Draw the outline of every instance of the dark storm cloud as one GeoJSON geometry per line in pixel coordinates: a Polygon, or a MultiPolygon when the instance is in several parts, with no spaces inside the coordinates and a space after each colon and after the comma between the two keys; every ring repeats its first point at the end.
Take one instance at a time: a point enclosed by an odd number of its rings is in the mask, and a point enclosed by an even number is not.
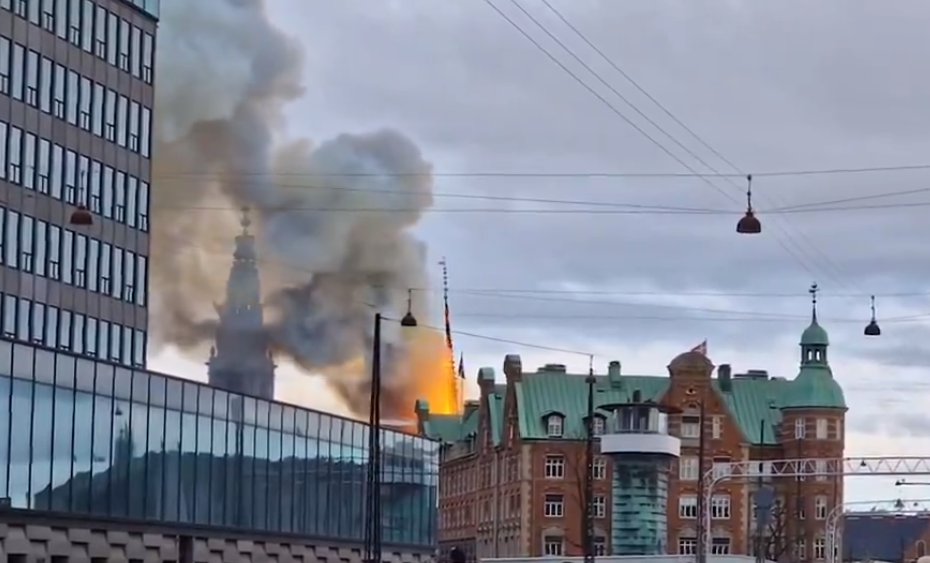
{"type": "MultiPolygon", "coordinates": [[[[749,356],[777,341],[783,347],[787,376],[797,366],[796,338],[807,323],[806,287],[814,280],[824,289],[824,318],[837,345],[833,355],[889,363],[902,354],[872,344],[863,352],[858,344],[868,313],[868,298],[833,298],[828,294],[921,292],[930,278],[924,207],[784,214],[764,213],[776,208],[924,188],[930,172],[757,177],[754,186],[766,233],[758,237],[738,237],[733,231],[744,201],[744,179],[709,179],[726,197],[698,178],[443,177],[443,172],[688,172],[585,90],[480,0],[377,2],[354,1],[297,3],[286,15],[309,47],[310,87],[294,108],[310,131],[397,125],[412,134],[438,166],[436,203],[423,231],[434,250],[450,259],[453,288],[546,288],[574,286],[616,291],[798,293],[795,299],[719,299],[718,308],[797,316],[772,322],[721,320],[713,313],[624,305],[585,305],[453,295],[454,319],[460,329],[538,336],[557,342],[564,333],[626,343],[667,342],[672,346],[706,337],[727,342],[749,356]],[[443,192],[714,209],[726,214],[565,213],[592,207],[443,198],[443,192]],[[475,209],[515,208],[519,213],[462,212],[475,209]],[[641,319],[666,315],[680,322],[641,319]],[[559,213],[532,212],[556,207],[559,213]]],[[[930,19],[930,5],[913,0],[887,5],[841,2],[639,1],[551,0],[556,7],[645,89],[743,171],[831,169],[906,164],[929,160],[930,80],[916,70],[930,55],[924,32],[930,19]]],[[[688,151],[723,173],[735,171],[700,144],[587,47],[537,0],[521,3],[610,84],[682,144],[684,150],[631,109],[506,0],[494,3],[625,115],[696,171],[710,170],[688,151]]],[[[897,315],[927,311],[925,298],[879,298],[880,311],[897,315]]],[[[901,324],[884,326],[910,358],[918,358],[919,344],[901,324]]],[[[930,202],[927,193],[827,206],[930,202]]]]}

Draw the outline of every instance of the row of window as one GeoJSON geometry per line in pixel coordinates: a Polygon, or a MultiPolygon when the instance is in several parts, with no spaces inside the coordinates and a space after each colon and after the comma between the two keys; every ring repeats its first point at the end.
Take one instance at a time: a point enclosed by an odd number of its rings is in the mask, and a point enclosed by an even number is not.
{"type": "Polygon", "coordinates": [[[73,205],[83,204],[94,213],[144,232],[149,231],[149,204],[150,190],[149,183],[29,132],[0,121],[0,178],[73,205]]]}
{"type": "MultiPolygon", "coordinates": [[[[559,414],[551,414],[546,419],[547,431],[547,435],[552,438],[564,437],[564,417],[559,414]]],[[[605,418],[595,415],[593,422],[593,431],[594,435],[599,436],[605,434],[606,424],[605,418]]]]}
{"type": "Polygon", "coordinates": [[[92,0],[0,0],[0,8],[12,12],[35,25],[39,26],[117,68],[151,84],[153,80],[155,38],[92,0]]]}
{"type": "MultiPolygon", "coordinates": [[[[565,516],[566,512],[566,502],[565,495],[556,493],[545,494],[544,501],[544,516],[548,518],[561,518],[565,516]]],[[[597,518],[602,518],[606,517],[607,511],[607,505],[606,496],[602,495],[595,495],[592,501],[591,507],[592,515],[597,518]]]]}
{"type": "MultiPolygon", "coordinates": [[[[838,419],[834,420],[831,428],[831,421],[826,418],[813,418],[814,426],[813,438],[819,440],[842,440],[842,422],[838,419]]],[[[697,439],[701,437],[701,416],[685,414],[681,418],[679,437],[685,439],[697,439]]],[[[551,414],[546,419],[546,429],[548,437],[553,438],[564,437],[564,416],[557,414],[551,414]]],[[[724,416],[711,416],[711,439],[719,440],[723,438],[724,416]]],[[[795,420],[794,435],[796,439],[803,439],[807,437],[808,419],[803,417],[795,420]]],[[[595,416],[593,429],[595,436],[604,434],[606,426],[606,420],[599,416],[595,416]]]]}
{"type": "MultiPolygon", "coordinates": [[[[547,454],[544,459],[544,468],[543,466],[544,477],[548,479],[564,479],[566,475],[566,457],[561,454],[547,454]]],[[[599,457],[594,460],[592,471],[593,479],[602,480],[607,477],[607,461],[604,457],[599,457]]],[[[584,475],[585,467],[585,463],[582,457],[579,463],[572,464],[569,468],[572,473],[571,477],[579,479],[584,475]]]]}
{"type": "MultiPolygon", "coordinates": [[[[785,467],[785,470],[796,469],[813,477],[817,481],[827,481],[835,472],[831,466],[831,460],[825,459],[817,459],[812,462],[806,462],[799,468],[785,467]]],[[[697,481],[700,475],[699,457],[694,456],[683,456],[678,460],[679,472],[679,481],[697,481]]],[[[762,461],[751,463],[745,472],[746,475],[761,477],[769,477],[780,474],[772,461],[762,461]]],[[[715,457],[712,461],[711,469],[715,478],[725,478],[733,473],[733,461],[727,457],[715,457]]],[[[792,473],[781,473],[785,476],[794,477],[792,473]]],[[[800,480],[805,480],[805,476],[800,476],[800,480]]]]}
{"type": "Polygon", "coordinates": [[[143,105],[56,62],[4,37],[0,37],[0,94],[8,95],[59,119],[143,156],[149,158],[151,154],[151,137],[152,111],[143,105]]]}
{"type": "MultiPolygon", "coordinates": [[[[565,540],[563,536],[547,535],[543,537],[543,556],[563,556],[565,553],[565,540]]],[[[596,536],[593,541],[594,543],[594,552],[595,556],[607,556],[607,539],[601,536],[596,536]]]]}
{"type": "Polygon", "coordinates": [[[129,366],[145,367],[147,336],[145,331],[126,326],[8,294],[0,294],[0,336],[49,347],[73,352],[84,356],[106,360],[129,366]]]}
{"type": "MultiPolygon", "coordinates": [[[[711,514],[713,519],[729,519],[731,515],[731,496],[724,494],[714,494],[711,499],[711,514]]],[[[698,519],[698,495],[680,495],[678,512],[681,519],[698,519]]],[[[814,499],[814,516],[816,520],[826,520],[830,512],[829,499],[826,495],[816,495],[814,499]]],[[[803,500],[797,505],[797,519],[806,519],[806,509],[803,500]]],[[[778,506],[783,507],[785,501],[779,501],[778,506]]]]}
{"type": "Polygon", "coordinates": [[[16,269],[104,295],[143,307],[147,305],[148,259],[142,255],[18,212],[0,207],[0,264],[16,269]]]}
{"type": "MultiPolygon", "coordinates": [[[[795,545],[795,555],[797,560],[806,561],[810,557],[818,561],[826,559],[827,551],[827,543],[825,537],[816,537],[813,542],[813,548],[812,553],[808,552],[806,540],[802,538],[797,539],[795,545]]],[[[678,553],[682,555],[697,555],[698,551],[698,541],[696,537],[680,537],[678,541],[678,553]]],[[[731,543],[729,538],[717,537],[712,539],[711,552],[714,555],[729,555],[731,552],[731,543]]]]}
{"type": "MultiPolygon", "coordinates": [[[[731,539],[728,537],[713,537],[711,542],[710,551],[711,555],[727,555],[731,554],[731,539]]],[[[698,541],[696,537],[680,537],[678,541],[678,553],[682,555],[697,555],[698,551],[698,541]]]]}

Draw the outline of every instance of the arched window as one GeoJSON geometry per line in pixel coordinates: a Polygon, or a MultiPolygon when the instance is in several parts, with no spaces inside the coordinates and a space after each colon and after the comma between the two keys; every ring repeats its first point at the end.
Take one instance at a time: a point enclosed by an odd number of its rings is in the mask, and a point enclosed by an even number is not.
{"type": "Polygon", "coordinates": [[[916,553],[918,558],[922,557],[926,555],[926,545],[923,540],[919,540],[916,544],[916,553]]]}

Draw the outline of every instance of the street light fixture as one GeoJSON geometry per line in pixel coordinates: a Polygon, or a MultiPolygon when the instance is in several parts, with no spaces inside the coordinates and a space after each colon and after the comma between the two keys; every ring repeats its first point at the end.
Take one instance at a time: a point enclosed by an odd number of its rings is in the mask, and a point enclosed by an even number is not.
{"type": "Polygon", "coordinates": [[[881,335],[881,330],[877,322],[876,317],[875,297],[873,294],[870,298],[871,306],[871,319],[867,326],[865,327],[864,332],[864,336],[872,336],[872,337],[881,335]]]}
{"type": "MultiPolygon", "coordinates": [[[[374,316],[371,383],[367,472],[367,489],[365,538],[365,563],[381,563],[383,550],[381,487],[382,478],[381,423],[381,404],[382,376],[381,369],[382,323],[384,318],[380,312],[376,312],[374,316]]],[[[408,290],[407,312],[400,321],[400,325],[405,328],[416,327],[418,323],[412,312],[412,290],[408,290]]]]}
{"type": "Polygon", "coordinates": [[[751,189],[752,181],[752,175],[747,175],[747,189],[746,193],[747,199],[747,208],[744,216],[739,221],[736,229],[738,234],[757,234],[761,233],[762,229],[760,220],[755,215],[752,205],[752,193],[751,189]]]}

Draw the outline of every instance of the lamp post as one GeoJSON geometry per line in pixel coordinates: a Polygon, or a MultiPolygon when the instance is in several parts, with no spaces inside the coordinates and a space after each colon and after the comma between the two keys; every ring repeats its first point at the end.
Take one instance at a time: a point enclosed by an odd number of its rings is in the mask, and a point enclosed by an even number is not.
{"type": "MultiPolygon", "coordinates": [[[[383,540],[381,489],[382,475],[381,426],[381,392],[382,388],[381,357],[382,323],[385,319],[379,311],[374,315],[371,383],[367,472],[367,489],[365,539],[365,563],[381,563],[383,540]]],[[[407,312],[400,321],[400,325],[405,328],[416,327],[418,323],[412,312],[412,291],[408,291],[407,312]]]]}
{"type": "Polygon", "coordinates": [[[593,475],[595,459],[595,449],[594,414],[595,416],[594,397],[596,378],[593,372],[593,357],[589,366],[589,373],[586,379],[587,389],[587,416],[585,450],[585,456],[586,468],[584,478],[583,541],[584,563],[595,563],[593,496],[593,475]]]}

